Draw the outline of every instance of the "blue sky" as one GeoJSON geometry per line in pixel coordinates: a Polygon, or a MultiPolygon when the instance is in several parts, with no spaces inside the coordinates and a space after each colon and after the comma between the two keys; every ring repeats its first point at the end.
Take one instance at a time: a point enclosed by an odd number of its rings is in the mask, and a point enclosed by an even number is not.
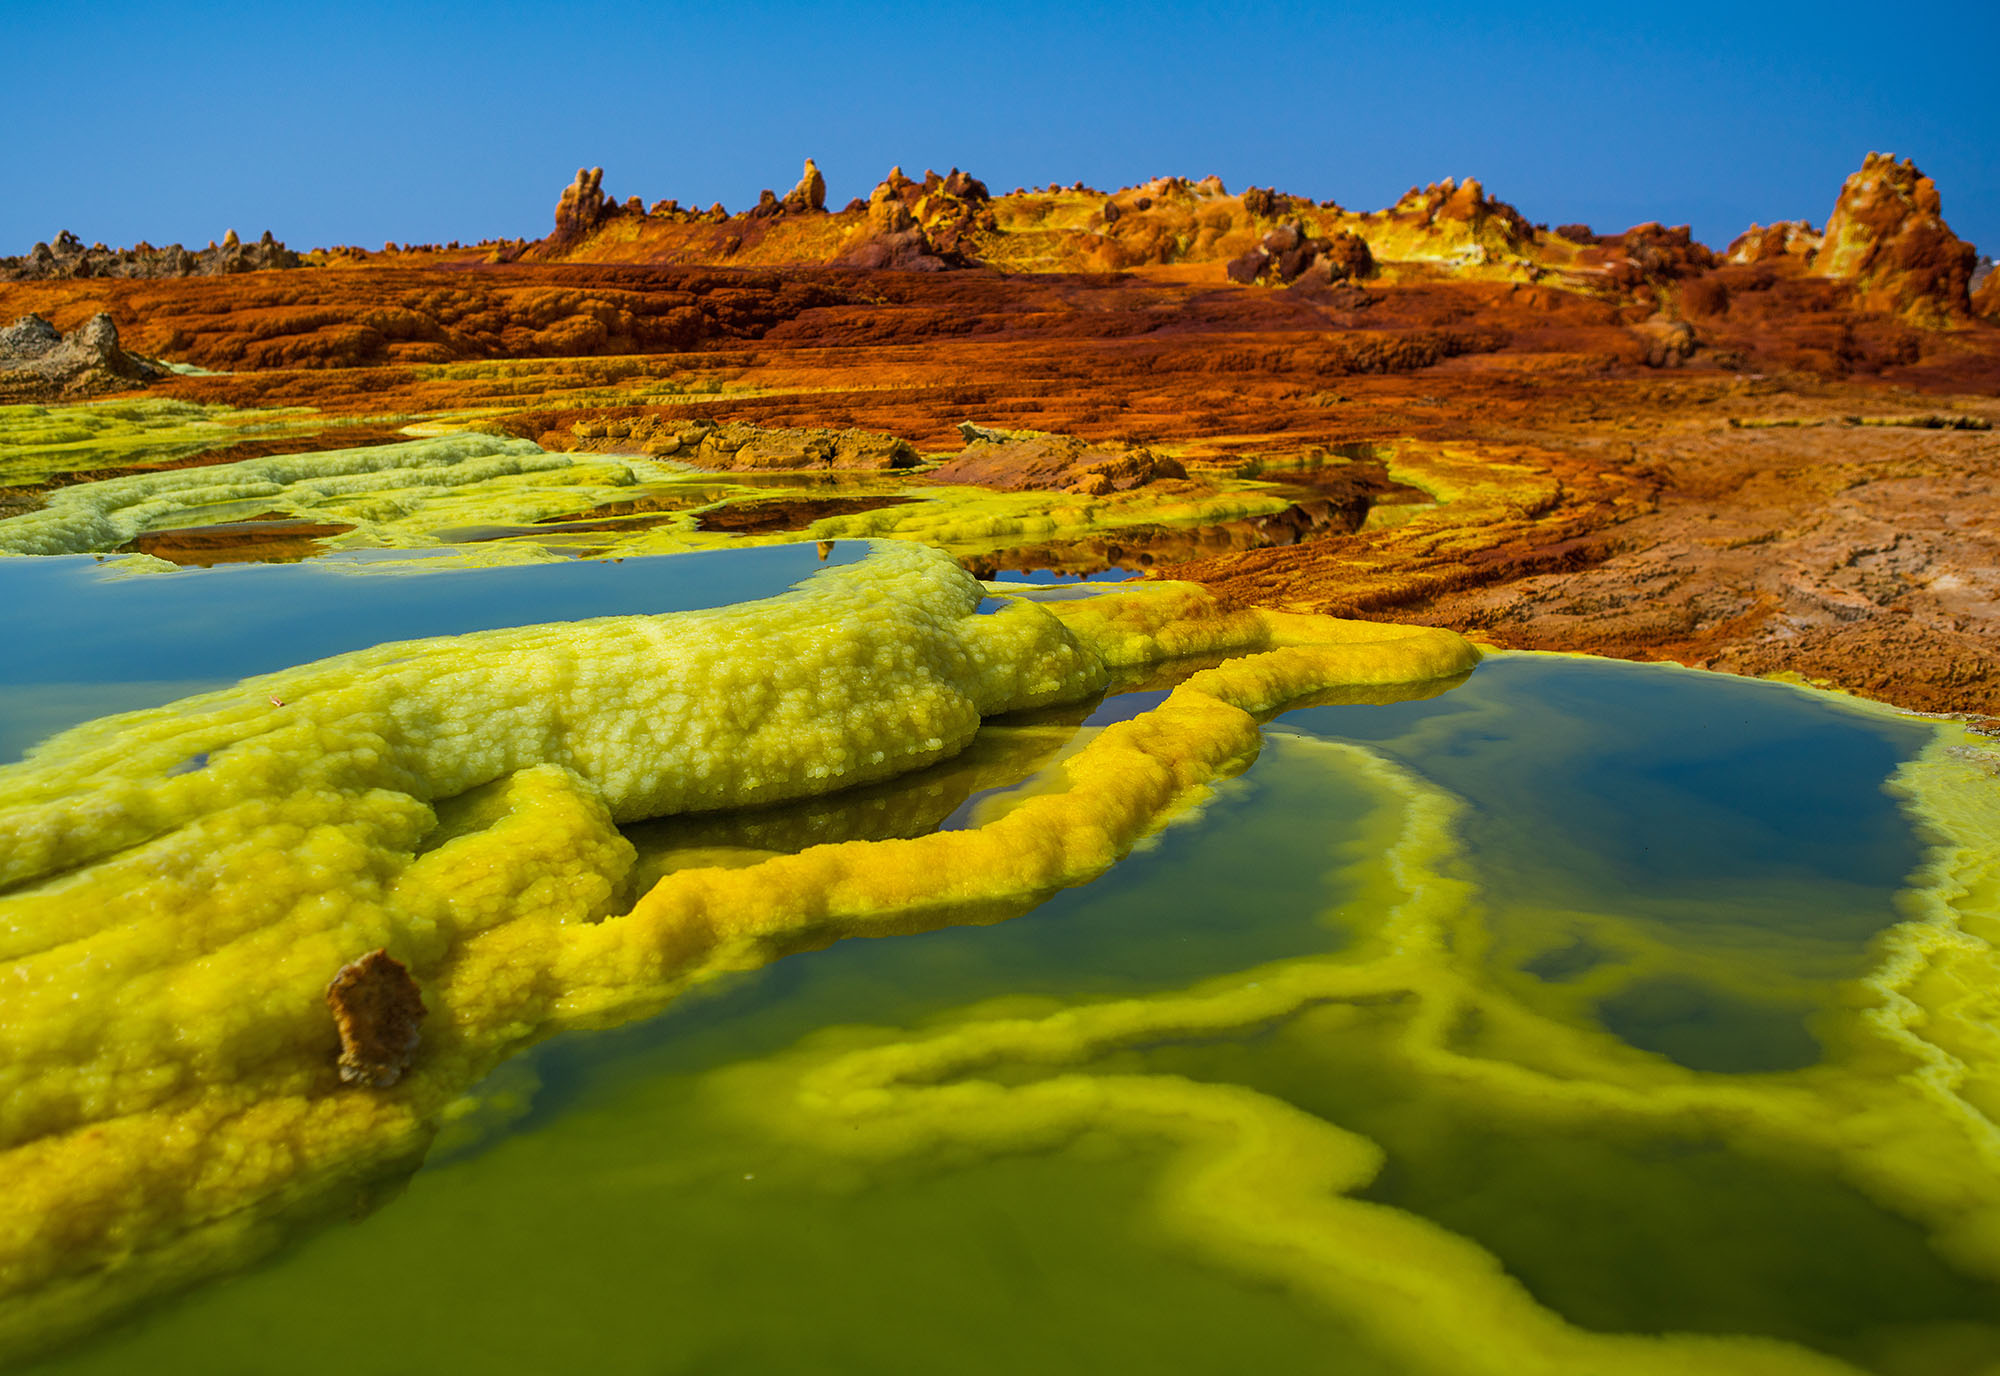
{"type": "Polygon", "coordinates": [[[998,190],[1059,180],[1112,188],[1160,174],[1220,175],[1233,191],[1250,182],[1374,210],[1414,183],[1472,174],[1533,220],[1617,229],[1648,219],[1687,223],[1718,248],[1752,221],[1826,217],[1842,179],[1871,148],[1912,156],[1939,183],[1952,227],[1990,252],[2000,251],[2000,82],[1991,75],[2000,5],[1733,4],[1709,6],[1506,3],[1015,5],[580,4],[352,4],[216,8],[0,1],[0,76],[11,113],[0,154],[0,253],[17,253],[67,227],[88,240],[204,243],[232,226],[248,237],[268,228],[295,246],[544,234],[557,194],[579,165],[603,165],[611,193],[745,208],[761,188],[788,189],[805,155],[817,157],[836,203],[865,192],[889,168],[966,167],[998,190]]]}

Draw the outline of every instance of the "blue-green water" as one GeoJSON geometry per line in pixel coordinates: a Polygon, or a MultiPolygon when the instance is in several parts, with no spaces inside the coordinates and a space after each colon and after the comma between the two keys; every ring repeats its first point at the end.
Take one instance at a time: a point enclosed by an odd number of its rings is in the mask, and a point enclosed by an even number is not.
{"type": "Polygon", "coordinates": [[[1596,1003],[1597,1016],[1629,1042],[1703,1071],[1796,1069],[1819,1058],[1811,1024],[1830,982],[1864,973],[1869,936],[1896,918],[1895,895],[1922,857],[1922,844],[1885,785],[1893,770],[1931,738],[1924,722],[1856,710],[1779,685],[1655,666],[1561,657],[1509,656],[1490,661],[1464,686],[1439,698],[1369,709],[1313,708],[1285,715],[1275,729],[1368,745],[1412,766],[1471,804],[1463,837],[1481,878],[1502,958],[1545,986],[1572,983],[1655,942],[1722,970],[1743,953],[1781,954],[1782,983],[1761,970],[1757,988],[1675,972],[1635,975],[1596,1003]]]}
{"type": "MultiPolygon", "coordinates": [[[[1649,666],[1505,655],[1458,684],[1278,715],[1257,764],[1094,883],[1045,896],[985,925],[843,942],[739,976],[631,1027],[553,1039],[510,1065],[400,1191],[370,1193],[352,1219],[306,1231],[258,1267],[169,1299],[37,1367],[48,1372],[862,1373],[1296,1369],[1385,1374],[1412,1369],[1343,1314],[1219,1263],[1171,1236],[1155,1216],[1161,1152],[1091,1135],[1053,1147],[983,1155],[944,1149],[877,1170],[766,1133],[721,1107],[718,1075],[846,1028],[916,1029],[1144,997],[1350,948],[1380,917],[1406,799],[1353,761],[1357,744],[1458,800],[1456,870],[1477,893],[1483,977],[1537,1014],[1732,1083],[1815,1065],[1826,1052],[1820,1035],[1925,849],[1888,783],[1931,728],[1782,687],[1649,666]]],[[[1610,1332],[1689,1331],[1773,1336],[1882,1373],[1973,1373],[2000,1359],[2000,1290],[1952,1269],[1918,1230],[1813,1159],[1743,1152],[1708,1125],[1538,1121],[1411,1077],[1384,1058],[1381,1032],[1402,1006],[1388,998],[1348,1022],[1310,1014],[1243,1032],[1126,1046],[1100,1068],[1247,1086],[1369,1137],[1385,1159],[1364,1197],[1435,1221],[1483,1246],[1543,1304],[1581,1328],[1610,1332]]],[[[931,774],[793,816],[745,816],[738,840],[767,848],[965,823],[979,798],[931,774]]],[[[1060,739],[1153,706],[1157,689],[994,728],[1060,739]]],[[[426,577],[333,579],[339,588],[413,586],[426,577]]],[[[514,589],[499,614],[534,620],[514,589]]],[[[1019,752],[1022,771],[1048,766],[1043,748],[1019,752]]],[[[775,562],[756,576],[792,582],[801,574],[775,562]]]]}
{"type": "Polygon", "coordinates": [[[821,568],[855,562],[867,552],[864,542],[840,542],[823,558],[812,543],[606,561],[569,561],[487,569],[423,568],[420,558],[391,574],[337,567],[349,557],[290,564],[238,564],[131,575],[107,574],[101,559],[89,555],[0,559],[0,759],[15,759],[34,742],[68,725],[109,713],[152,706],[243,678],[390,641],[610,615],[649,614],[716,607],[781,592],[821,568]]]}

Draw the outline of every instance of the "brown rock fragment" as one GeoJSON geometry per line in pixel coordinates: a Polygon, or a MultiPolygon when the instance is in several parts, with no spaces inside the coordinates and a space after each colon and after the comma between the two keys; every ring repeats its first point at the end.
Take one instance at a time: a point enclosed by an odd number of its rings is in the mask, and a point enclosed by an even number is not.
{"type": "Polygon", "coordinates": [[[1262,275],[1271,258],[1262,248],[1254,247],[1228,262],[1225,271],[1230,280],[1245,284],[1253,283],[1262,275]]]}
{"type": "Polygon", "coordinates": [[[1338,230],[1316,250],[1318,262],[1326,266],[1332,281],[1348,281],[1370,276],[1375,270],[1373,255],[1365,239],[1347,230],[1338,230]]]}
{"type": "Polygon", "coordinates": [[[405,966],[379,948],[344,966],[329,984],[325,998],[334,1015],[341,1041],[340,1078],[345,1083],[384,1088],[396,1083],[412,1061],[419,1039],[419,1027],[426,1013],[418,987],[405,966]]]}
{"type": "Polygon", "coordinates": [[[1694,331],[1686,322],[1664,317],[1654,317],[1633,327],[1646,347],[1646,365],[1653,368],[1677,367],[1693,355],[1698,345],[1694,331]]]}
{"type": "Polygon", "coordinates": [[[1302,227],[1295,222],[1280,225],[1263,236],[1262,245],[1267,252],[1277,255],[1297,250],[1304,241],[1305,237],[1302,227]]]}

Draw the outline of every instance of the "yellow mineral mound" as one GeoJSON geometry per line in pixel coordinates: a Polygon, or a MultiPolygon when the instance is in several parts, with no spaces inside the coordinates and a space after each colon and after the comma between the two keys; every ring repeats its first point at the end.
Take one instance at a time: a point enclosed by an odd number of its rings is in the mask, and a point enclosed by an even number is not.
{"type": "Polygon", "coordinates": [[[1488,196],[1479,181],[1469,178],[1462,182],[1448,178],[1420,189],[1414,187],[1389,209],[1360,217],[1358,230],[1377,259],[1436,263],[1462,268],[1526,260],[1533,255],[1536,232],[1511,205],[1488,196]]]}
{"type": "Polygon", "coordinates": [[[1452,632],[1230,608],[1194,585],[1160,582],[1068,604],[1016,599],[981,615],[986,590],[942,553],[894,542],[778,597],[718,610],[576,622],[384,645],[63,732],[0,776],[0,1167],[8,1202],[0,1239],[0,1360],[100,1320],[106,1309],[242,1260],[279,1239],[278,1222],[388,1166],[420,1157],[453,1102],[501,1060],[551,1032],[640,1017],[697,982],[843,937],[998,919],[1100,873],[1258,752],[1257,715],[1336,684],[1420,681],[1465,672],[1477,654],[1452,632]],[[742,868],[693,866],[640,881],[621,821],[814,797],[920,768],[966,748],[988,715],[1089,697],[1118,669],[1191,654],[1239,656],[1193,676],[1147,715],[1103,729],[1059,766],[1062,782],[976,829],[816,846],[742,868]]]}

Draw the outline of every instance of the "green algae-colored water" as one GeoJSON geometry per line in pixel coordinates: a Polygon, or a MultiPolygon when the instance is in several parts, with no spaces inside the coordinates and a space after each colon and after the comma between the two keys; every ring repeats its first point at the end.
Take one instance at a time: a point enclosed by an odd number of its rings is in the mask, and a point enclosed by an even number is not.
{"type": "MultiPolygon", "coordinates": [[[[44,1371],[607,1373],[1229,1371],[1264,1367],[1371,1374],[1414,1369],[1354,1316],[1207,1252],[1160,1213],[1165,1147],[1103,1131],[982,1151],[947,1137],[883,1162],[768,1127],[743,1107],[739,1068],[851,1043],[1157,995],[1345,953],[1371,931],[1399,881],[1386,871],[1409,801],[1382,773],[1355,768],[1357,745],[1459,801],[1455,872],[1475,886],[1483,945],[1457,955],[1533,1014],[1704,1075],[1748,1083],[1817,1065],[1846,983],[1862,973],[1925,847],[1888,783],[1932,735],[1928,725],[1774,685],[1648,666],[1508,654],[1447,689],[1416,688],[1406,700],[1301,708],[1272,720],[1257,764],[1102,878],[992,925],[845,942],[733,978],[639,1025],[554,1039],[499,1071],[413,1175],[358,1195],[351,1215],[302,1233],[259,1267],[164,1301],[35,1368],[44,1371]]],[[[1546,1308],[1588,1331],[1766,1335],[1881,1373],[1974,1373],[2000,1360],[2000,1290],[1950,1268],[1917,1228],[1805,1154],[1750,1151],[1712,1122],[1533,1116],[1404,1070],[1391,1044],[1408,1001],[1389,997],[1305,1009],[1237,1031],[1133,1041],[1065,1070],[1246,1086],[1374,1141],[1384,1160],[1359,1197],[1438,1223],[1484,1248],[1546,1308]]],[[[810,548],[726,555],[741,575],[715,601],[775,590],[810,572],[810,548]]],[[[525,589],[576,565],[454,575],[519,581],[484,603],[526,621],[557,616],[525,589]]],[[[1137,694],[996,729],[1086,731],[1158,700],[1137,694]]],[[[211,638],[233,677],[308,641],[252,645],[240,620],[211,638]]],[[[116,655],[37,681],[112,683],[116,655]]],[[[341,590],[419,589],[425,576],[334,579],[341,590]]],[[[1049,1073],[1030,1064],[995,1064],[984,1072],[1003,1085],[1049,1073]]],[[[74,607],[153,581],[91,582],[74,607]]],[[[744,834],[772,846],[770,819],[745,818],[744,834]]],[[[1488,1032],[1474,1025],[1453,1034],[1474,1055],[1488,1032]]],[[[207,679],[199,663],[146,679],[207,679]]],[[[393,638],[444,628],[394,621],[393,638]]]]}

